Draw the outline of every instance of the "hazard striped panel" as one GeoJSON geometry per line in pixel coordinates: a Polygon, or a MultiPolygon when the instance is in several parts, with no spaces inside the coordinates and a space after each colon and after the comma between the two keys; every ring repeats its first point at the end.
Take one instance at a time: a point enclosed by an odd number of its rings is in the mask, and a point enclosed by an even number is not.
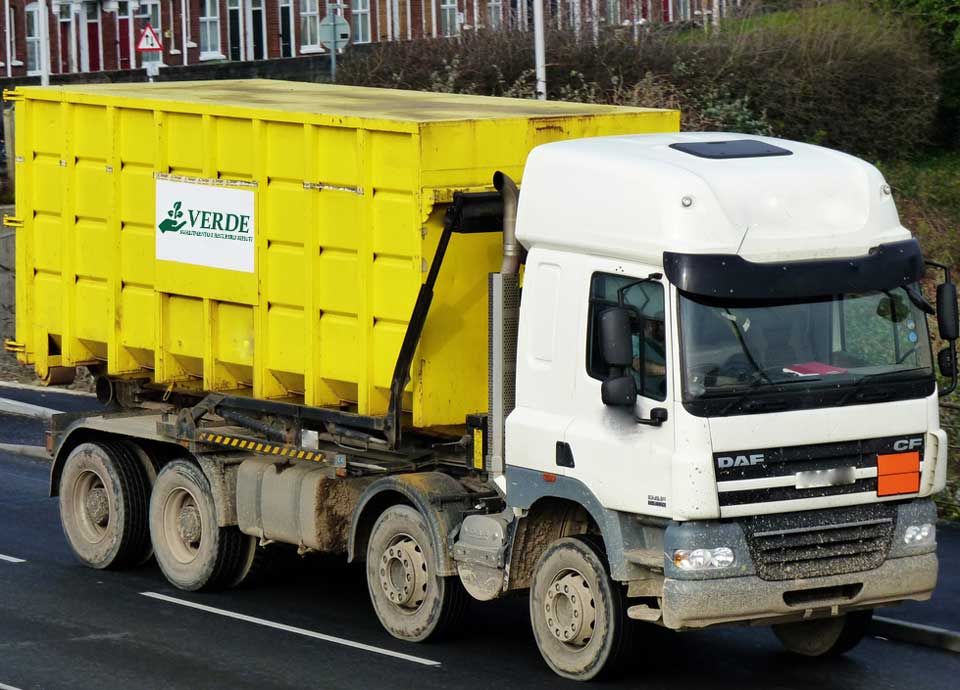
{"type": "Polygon", "coordinates": [[[323,453],[305,449],[296,446],[283,444],[274,444],[261,440],[222,434],[218,434],[214,432],[201,432],[198,436],[198,440],[204,444],[217,446],[233,450],[242,450],[250,452],[296,460],[321,461],[325,459],[323,453]]]}

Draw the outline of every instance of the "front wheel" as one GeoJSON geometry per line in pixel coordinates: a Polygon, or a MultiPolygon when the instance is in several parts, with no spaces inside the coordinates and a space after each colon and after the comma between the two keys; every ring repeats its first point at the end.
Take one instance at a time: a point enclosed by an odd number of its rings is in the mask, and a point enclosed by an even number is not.
{"type": "Polygon", "coordinates": [[[873,616],[873,610],[852,612],[838,617],[774,625],[772,627],[774,633],[786,650],[795,654],[808,657],[839,656],[852,650],[862,639],[866,633],[873,616]]]}
{"type": "Polygon", "coordinates": [[[368,544],[366,566],[367,584],[374,609],[383,627],[395,637],[404,640],[418,642],[437,638],[454,631],[465,612],[468,597],[457,577],[442,577],[437,574],[436,557],[428,526],[420,513],[407,505],[396,505],[385,510],[374,524],[368,544]]]}
{"type": "Polygon", "coordinates": [[[629,646],[630,623],[627,617],[623,588],[608,576],[602,549],[587,537],[561,538],[548,546],[536,564],[530,594],[530,616],[536,642],[545,662],[560,676],[576,680],[590,680],[613,671],[629,646]]]}

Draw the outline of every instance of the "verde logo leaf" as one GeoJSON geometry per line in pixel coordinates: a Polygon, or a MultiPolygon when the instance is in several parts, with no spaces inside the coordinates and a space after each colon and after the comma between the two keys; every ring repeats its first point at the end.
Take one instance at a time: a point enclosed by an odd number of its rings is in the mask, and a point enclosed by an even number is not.
{"type": "Polygon", "coordinates": [[[171,209],[167,213],[168,217],[161,222],[158,227],[161,233],[174,232],[179,232],[187,222],[185,221],[179,221],[185,215],[181,209],[182,205],[182,201],[176,201],[171,209]]]}

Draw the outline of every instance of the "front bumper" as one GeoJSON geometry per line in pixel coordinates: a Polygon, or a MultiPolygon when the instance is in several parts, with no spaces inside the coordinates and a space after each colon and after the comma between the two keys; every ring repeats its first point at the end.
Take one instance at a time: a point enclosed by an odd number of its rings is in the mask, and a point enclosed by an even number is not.
{"type": "Polygon", "coordinates": [[[749,576],[702,580],[682,580],[666,578],[663,585],[662,619],[664,626],[673,629],[702,628],[722,623],[749,622],[769,623],[837,615],[849,610],[869,608],[906,600],[924,601],[930,598],[937,580],[938,560],[935,552],[922,555],[888,559],[882,565],[869,571],[831,576],[781,581],[767,581],[755,576],[749,576]]]}

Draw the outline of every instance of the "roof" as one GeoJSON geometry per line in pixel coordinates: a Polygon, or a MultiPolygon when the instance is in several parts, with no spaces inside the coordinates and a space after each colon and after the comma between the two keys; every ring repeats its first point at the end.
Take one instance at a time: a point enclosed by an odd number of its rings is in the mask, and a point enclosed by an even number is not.
{"type": "Polygon", "coordinates": [[[730,133],[679,133],[592,138],[553,143],[533,149],[526,166],[518,212],[518,238],[526,247],[542,246],[642,261],[661,267],[663,251],[737,254],[751,261],[767,261],[860,256],[878,244],[907,239],[911,234],[900,225],[894,202],[879,170],[860,159],[826,148],[779,139],[730,133]],[[790,154],[743,157],[705,157],[670,146],[733,140],[751,140],[788,150],[790,154]]]}
{"type": "Polygon", "coordinates": [[[242,80],[166,82],[153,83],[68,85],[49,87],[22,87],[18,90],[31,97],[42,98],[44,93],[57,100],[82,100],[87,97],[175,102],[199,105],[265,109],[278,112],[381,119],[415,123],[512,118],[550,117],[654,111],[650,109],[603,105],[400,90],[262,79],[242,80]]]}

